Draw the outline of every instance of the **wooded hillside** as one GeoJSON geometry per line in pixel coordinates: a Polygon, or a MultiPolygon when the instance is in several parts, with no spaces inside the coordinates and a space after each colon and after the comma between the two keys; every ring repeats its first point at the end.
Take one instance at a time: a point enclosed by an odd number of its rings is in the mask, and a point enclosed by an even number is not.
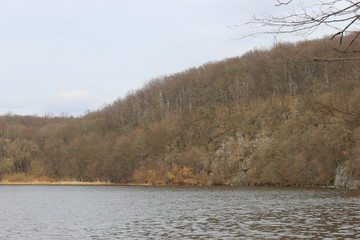
{"type": "MultiPolygon", "coordinates": [[[[324,61],[311,58],[318,55],[336,59],[342,46],[338,41],[325,39],[295,43],[279,43],[269,50],[255,49],[239,57],[205,64],[200,67],[152,80],[141,89],[135,91],[105,107],[80,118],[20,116],[8,115],[0,117],[0,176],[5,180],[20,180],[28,178],[55,180],[106,181],[122,183],[183,184],[290,185],[336,185],[340,187],[356,187],[360,180],[360,61],[324,61]]],[[[359,57],[359,42],[354,42],[346,53],[352,57],[359,57]]],[[[343,38],[345,47],[348,40],[353,38],[343,38]]]]}

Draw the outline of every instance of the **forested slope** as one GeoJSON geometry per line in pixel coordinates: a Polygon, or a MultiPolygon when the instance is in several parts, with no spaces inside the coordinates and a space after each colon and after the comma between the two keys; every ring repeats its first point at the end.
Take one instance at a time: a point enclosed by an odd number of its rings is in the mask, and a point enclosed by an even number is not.
{"type": "MultiPolygon", "coordinates": [[[[336,185],[340,187],[360,187],[360,61],[316,61],[310,56],[338,57],[341,46],[337,41],[326,38],[296,43],[276,44],[271,50],[253,50],[239,57],[211,63],[179,73],[154,79],[143,87],[101,109],[87,114],[80,118],[52,118],[9,115],[0,117],[0,173],[3,179],[19,180],[29,178],[38,178],[52,180],[105,181],[126,183],[183,184],[293,185],[336,185]]],[[[348,48],[347,54],[353,57],[360,54],[348,48]]],[[[359,49],[359,42],[351,44],[352,49],[359,49]]]]}

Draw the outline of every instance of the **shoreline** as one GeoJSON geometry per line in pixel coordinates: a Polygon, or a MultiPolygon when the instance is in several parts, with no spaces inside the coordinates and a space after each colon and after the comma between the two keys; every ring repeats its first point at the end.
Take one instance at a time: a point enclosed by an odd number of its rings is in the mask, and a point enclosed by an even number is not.
{"type": "Polygon", "coordinates": [[[333,186],[304,186],[282,185],[260,185],[248,186],[226,185],[200,185],[166,184],[161,184],[139,183],[120,183],[102,182],[98,181],[94,182],[69,181],[10,181],[6,180],[4,181],[0,181],[0,186],[11,185],[25,185],[52,186],[50,185],[59,186],[208,186],[206,187],[212,186],[217,187],[215,186],[220,186],[243,187],[273,187],[296,188],[320,188],[337,189],[333,186]]]}
{"type": "Polygon", "coordinates": [[[145,184],[125,183],[120,183],[100,182],[90,182],[70,181],[53,181],[55,182],[49,181],[31,181],[27,182],[19,181],[0,181],[0,186],[3,185],[45,185],[43,186],[52,185],[75,186],[150,186],[150,184],[145,184]]]}

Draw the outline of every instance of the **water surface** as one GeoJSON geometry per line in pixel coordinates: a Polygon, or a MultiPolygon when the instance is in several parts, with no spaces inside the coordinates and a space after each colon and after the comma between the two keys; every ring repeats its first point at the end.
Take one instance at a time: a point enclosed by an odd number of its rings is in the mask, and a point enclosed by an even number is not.
{"type": "Polygon", "coordinates": [[[7,239],[250,239],[349,239],[360,239],[360,191],[354,190],[270,188],[202,187],[158,187],[136,186],[0,186],[0,239],[7,239]]]}

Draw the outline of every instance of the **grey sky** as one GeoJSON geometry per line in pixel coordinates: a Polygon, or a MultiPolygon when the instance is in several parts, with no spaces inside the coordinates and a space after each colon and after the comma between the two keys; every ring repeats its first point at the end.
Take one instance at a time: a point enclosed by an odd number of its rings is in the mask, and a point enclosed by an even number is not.
{"type": "MultiPolygon", "coordinates": [[[[94,110],[110,103],[120,97],[124,97],[129,90],[139,89],[148,81],[159,76],[174,73],[209,62],[240,55],[256,47],[267,47],[273,45],[273,38],[269,36],[239,39],[248,30],[244,28],[234,29],[228,26],[240,23],[255,13],[282,11],[274,7],[276,0],[117,0],[0,0],[0,82],[2,90],[0,96],[0,114],[11,112],[24,115],[28,114],[43,115],[48,113],[59,114],[81,115],[87,110],[94,110]]],[[[281,35],[280,40],[286,37],[281,35]]]]}

